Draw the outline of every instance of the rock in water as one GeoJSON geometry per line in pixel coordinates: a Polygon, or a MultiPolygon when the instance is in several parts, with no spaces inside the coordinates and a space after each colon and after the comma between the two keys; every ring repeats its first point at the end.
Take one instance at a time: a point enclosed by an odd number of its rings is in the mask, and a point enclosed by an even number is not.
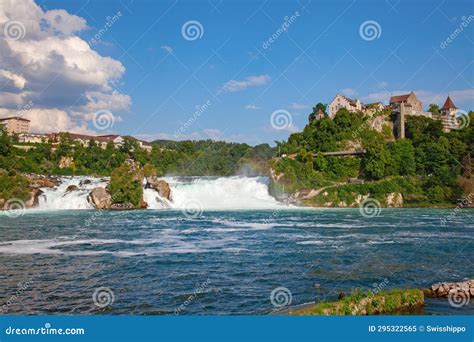
{"type": "Polygon", "coordinates": [[[79,186],[82,187],[84,185],[88,185],[92,183],[92,181],[88,179],[83,179],[85,180],[82,180],[79,182],[79,186]]]}
{"type": "Polygon", "coordinates": [[[77,191],[79,188],[75,185],[69,185],[66,190],[66,193],[74,191],[77,191]]]}
{"type": "Polygon", "coordinates": [[[160,196],[167,199],[168,200],[170,200],[171,190],[169,185],[166,181],[158,179],[156,176],[149,176],[151,177],[146,177],[146,188],[150,188],[156,190],[160,196]]]}
{"type": "Polygon", "coordinates": [[[108,209],[111,207],[112,201],[111,195],[109,194],[105,188],[101,187],[95,187],[91,192],[88,197],[88,201],[97,209],[108,209]]]}
{"type": "Polygon", "coordinates": [[[38,206],[39,204],[39,198],[43,193],[43,191],[39,189],[31,189],[30,192],[30,199],[25,202],[26,209],[27,208],[34,208],[38,206]]]}

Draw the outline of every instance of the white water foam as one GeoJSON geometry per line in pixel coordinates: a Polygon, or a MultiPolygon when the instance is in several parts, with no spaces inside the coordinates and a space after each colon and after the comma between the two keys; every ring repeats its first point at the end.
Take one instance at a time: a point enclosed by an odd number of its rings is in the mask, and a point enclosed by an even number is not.
{"type": "Polygon", "coordinates": [[[268,189],[268,180],[264,177],[231,177],[209,178],[200,178],[186,179],[174,178],[164,178],[170,184],[172,200],[169,207],[176,209],[180,209],[193,208],[199,210],[216,210],[229,209],[233,210],[246,209],[276,209],[284,206],[270,195],[268,189]]]}
{"type": "MultiPolygon", "coordinates": [[[[178,209],[182,210],[191,208],[195,212],[206,210],[274,209],[287,207],[270,195],[268,189],[268,180],[264,177],[222,177],[218,178],[200,177],[165,177],[171,188],[171,202],[163,198],[153,189],[144,189],[144,199],[148,205],[148,209],[178,209]]],[[[96,187],[106,187],[108,182],[107,178],[98,178],[77,176],[75,177],[62,177],[58,186],[54,188],[42,188],[43,194],[40,198],[39,209],[47,210],[94,209],[87,199],[91,190],[96,187]],[[79,189],[67,192],[67,188],[73,185],[79,189]]]]}
{"type": "Polygon", "coordinates": [[[39,209],[50,210],[86,209],[93,209],[93,207],[87,200],[87,198],[92,189],[96,187],[105,187],[109,181],[104,178],[97,178],[77,176],[75,177],[64,177],[60,178],[60,183],[57,187],[51,188],[42,188],[43,194],[39,199],[39,209]],[[67,191],[69,186],[76,186],[78,190],[67,191]]]}

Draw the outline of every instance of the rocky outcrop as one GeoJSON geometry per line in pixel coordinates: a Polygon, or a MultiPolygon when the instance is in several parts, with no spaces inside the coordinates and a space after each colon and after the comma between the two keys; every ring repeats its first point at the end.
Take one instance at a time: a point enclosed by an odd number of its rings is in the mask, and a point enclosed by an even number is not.
{"type": "Polygon", "coordinates": [[[72,157],[62,156],[60,159],[59,163],[58,165],[60,169],[67,168],[71,167],[74,161],[72,157]]]}
{"type": "Polygon", "coordinates": [[[25,176],[28,180],[31,188],[52,188],[58,186],[60,182],[58,178],[54,177],[47,176],[41,175],[30,174],[25,176]]]}
{"type": "Polygon", "coordinates": [[[29,198],[24,202],[26,208],[34,208],[38,206],[40,197],[44,194],[41,188],[53,188],[59,185],[60,182],[58,178],[56,177],[41,175],[29,174],[24,176],[28,179],[28,190],[30,194],[29,198]]]}
{"type": "Polygon", "coordinates": [[[394,208],[398,208],[403,207],[403,203],[404,203],[402,194],[397,192],[392,192],[394,193],[389,193],[386,198],[386,206],[389,207],[394,208]]]}
{"type": "Polygon", "coordinates": [[[38,206],[39,204],[39,199],[43,192],[42,190],[35,188],[30,190],[30,199],[25,202],[25,207],[28,208],[34,208],[38,206]]]}
{"type": "Polygon", "coordinates": [[[111,196],[105,188],[101,187],[95,187],[90,193],[88,197],[88,201],[93,205],[95,209],[110,209],[112,205],[112,200],[111,196]]]}
{"type": "Polygon", "coordinates": [[[159,196],[166,199],[169,200],[171,199],[171,190],[169,185],[166,181],[158,179],[156,176],[148,176],[150,177],[146,177],[146,183],[145,188],[149,188],[153,189],[158,192],[159,196]]]}
{"type": "Polygon", "coordinates": [[[470,299],[474,298],[474,279],[465,281],[461,282],[445,282],[433,284],[429,289],[424,289],[425,295],[430,297],[449,298],[459,301],[461,304],[464,299],[466,305],[470,299]]]}

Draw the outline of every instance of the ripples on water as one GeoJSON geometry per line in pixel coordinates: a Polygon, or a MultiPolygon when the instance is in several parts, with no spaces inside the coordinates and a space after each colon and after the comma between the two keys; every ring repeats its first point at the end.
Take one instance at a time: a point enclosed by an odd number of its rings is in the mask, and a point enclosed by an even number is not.
{"type": "MultiPolygon", "coordinates": [[[[464,210],[452,217],[446,226],[441,226],[440,218],[450,214],[451,210],[416,209],[382,210],[380,216],[368,219],[361,216],[358,210],[349,209],[331,210],[312,210],[204,212],[201,218],[188,219],[178,211],[141,211],[119,212],[75,211],[28,213],[21,217],[13,219],[0,214],[0,307],[10,300],[6,313],[11,314],[172,314],[181,306],[180,314],[268,314],[276,311],[269,298],[273,288],[284,286],[292,292],[292,305],[335,299],[340,291],[347,292],[356,287],[370,289],[386,280],[386,288],[425,287],[442,280],[462,280],[473,276],[471,263],[474,258],[474,211],[464,210]],[[95,307],[91,295],[101,286],[112,288],[115,302],[103,310],[95,307]]],[[[459,309],[452,309],[445,300],[428,299],[425,311],[434,314],[474,314],[473,304],[459,309]]]]}

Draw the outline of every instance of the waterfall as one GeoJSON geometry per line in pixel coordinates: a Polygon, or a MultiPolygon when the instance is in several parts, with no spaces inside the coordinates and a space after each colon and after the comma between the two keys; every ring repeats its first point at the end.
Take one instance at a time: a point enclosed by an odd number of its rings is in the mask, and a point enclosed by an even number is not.
{"type": "Polygon", "coordinates": [[[108,182],[108,178],[96,178],[90,177],[76,176],[74,177],[64,177],[60,178],[60,183],[57,187],[51,188],[40,188],[43,192],[39,199],[39,209],[52,210],[79,209],[93,209],[93,206],[86,200],[91,190],[96,187],[105,187],[108,182]],[[77,189],[68,191],[68,188],[76,185],[77,189]]]}
{"type": "MultiPolygon", "coordinates": [[[[271,209],[283,206],[268,193],[268,177],[235,177],[166,177],[162,179],[169,183],[171,190],[171,200],[161,198],[154,189],[144,189],[143,198],[148,205],[148,209],[185,209],[190,208],[196,210],[227,210],[250,209],[271,209]]],[[[109,179],[105,178],[82,177],[62,177],[58,186],[54,188],[42,188],[43,194],[40,199],[39,209],[52,210],[75,209],[94,209],[87,199],[91,190],[96,187],[106,187],[109,179]]]]}

